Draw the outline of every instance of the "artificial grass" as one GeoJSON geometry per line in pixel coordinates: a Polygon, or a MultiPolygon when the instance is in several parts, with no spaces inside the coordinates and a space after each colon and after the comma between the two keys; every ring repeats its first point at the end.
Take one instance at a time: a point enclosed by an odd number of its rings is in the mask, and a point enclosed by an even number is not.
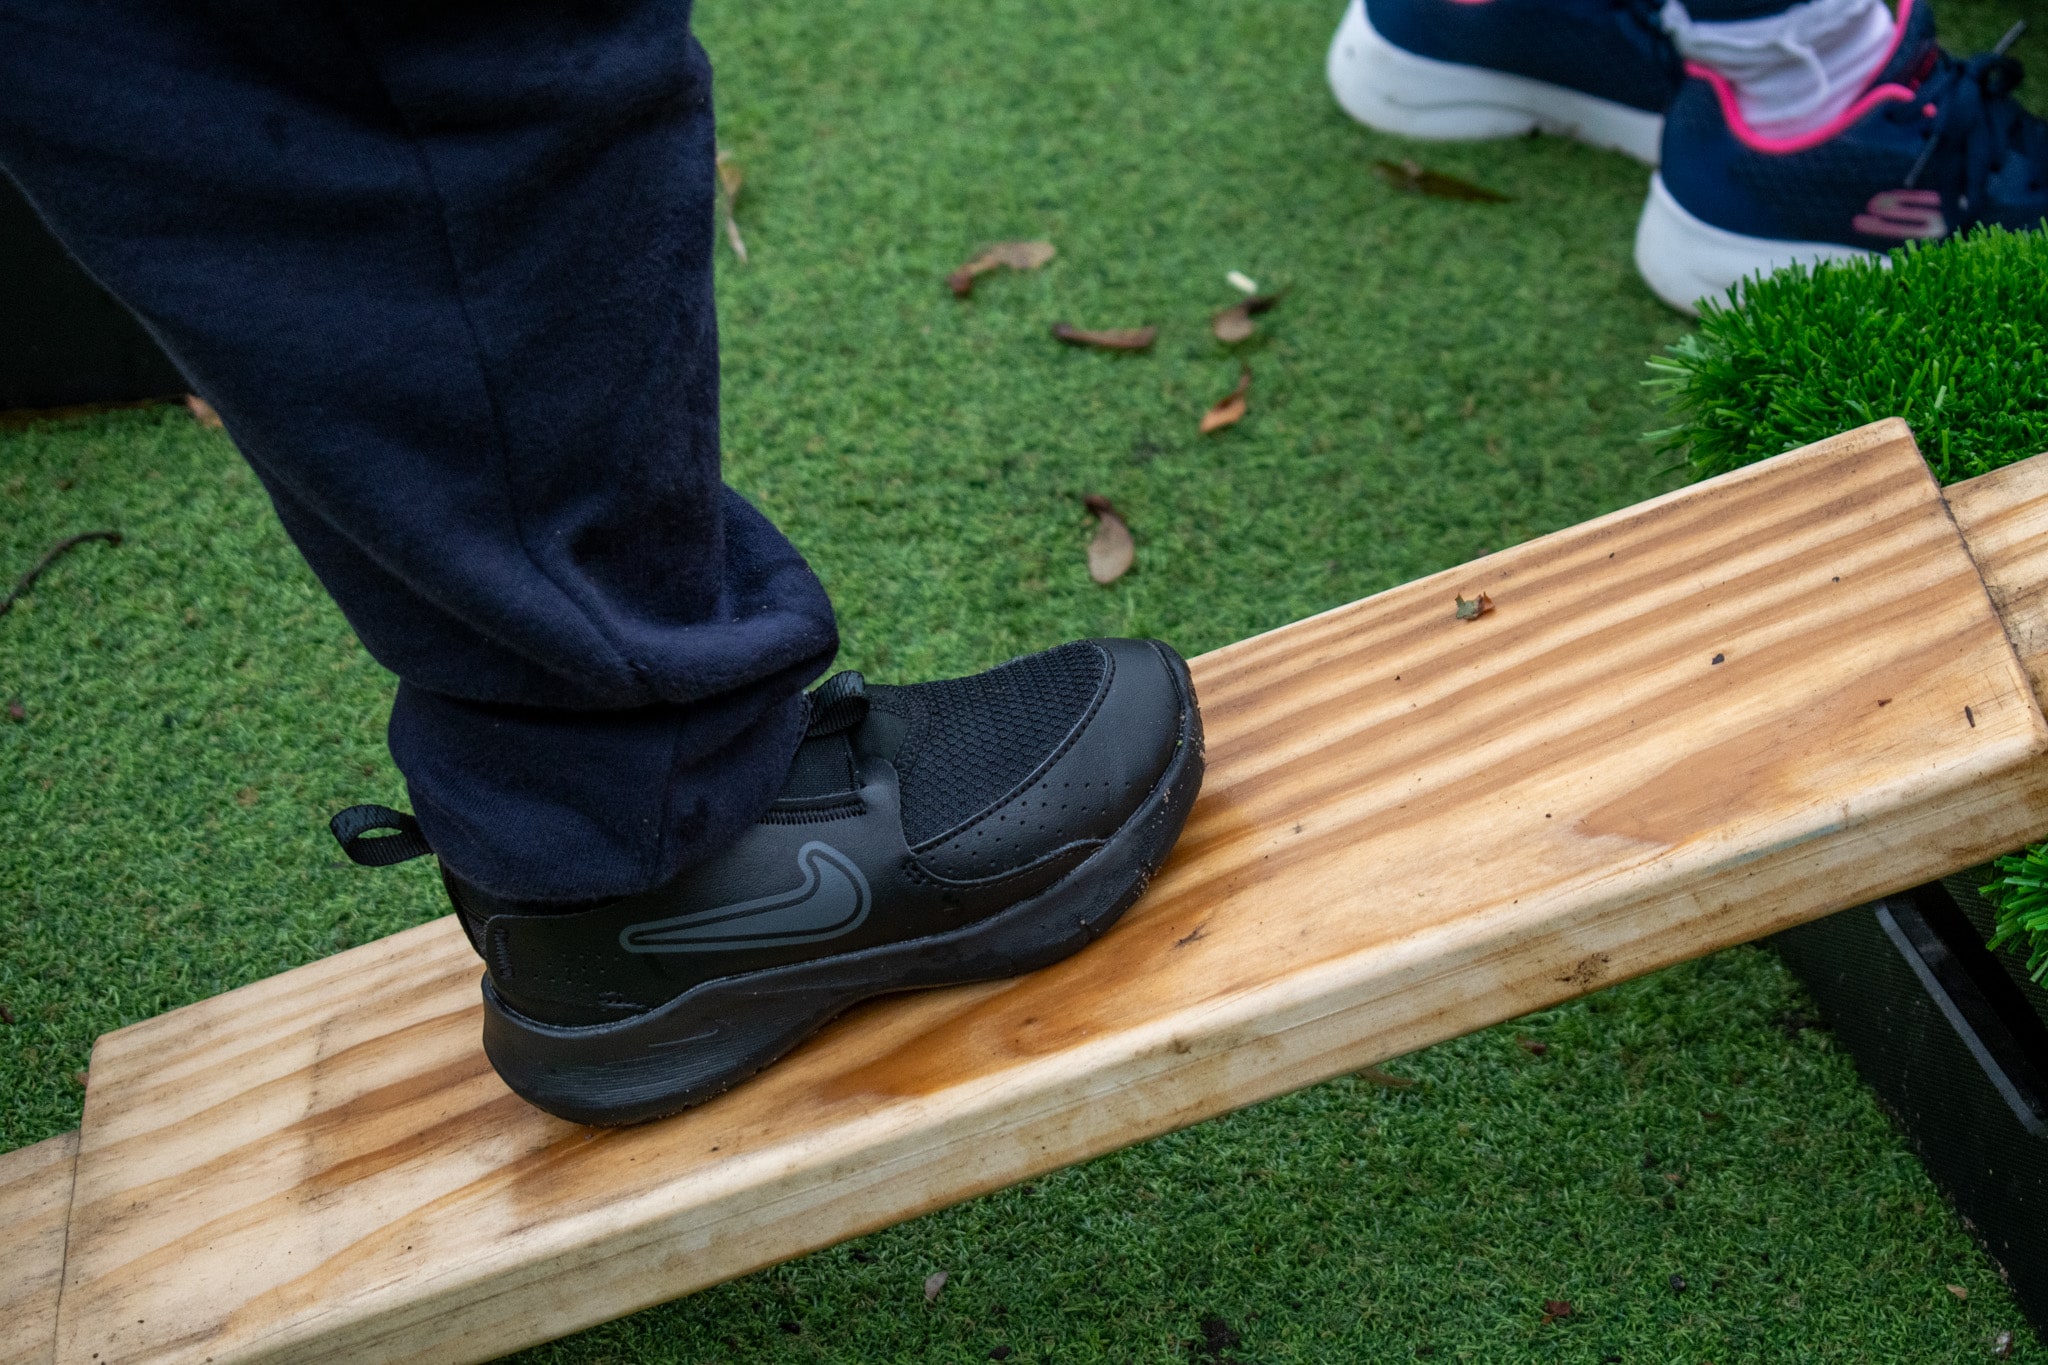
{"type": "Polygon", "coordinates": [[[1653,362],[1679,424],[1663,434],[1697,477],[1709,477],[1883,417],[1907,419],[1932,470],[1943,485],[1974,477],[2048,448],[2048,236],[1989,228],[1962,237],[1857,260],[1794,267],[1747,286],[1739,302],[1707,305],[1698,330],[1653,362]]]}
{"type": "MultiPolygon", "coordinates": [[[[846,665],[895,681],[968,670],[1081,633],[1157,633],[1191,654],[1651,495],[1672,484],[1637,436],[1662,420],[1639,366],[1687,331],[1636,282],[1627,253],[1645,172],[1561,140],[1418,148],[1349,125],[1321,89],[1320,63],[1337,5],[866,0],[831,6],[710,3],[699,19],[720,73],[722,139],[748,172],[740,216],[754,264],[720,263],[729,475],[812,556],[841,609],[846,665]],[[1205,440],[1195,418],[1236,381],[1238,360],[1204,330],[1231,268],[1293,290],[1243,350],[1257,375],[1246,422],[1205,440]],[[1138,568],[1109,590],[1087,580],[1085,493],[1111,495],[1136,529],[1138,568]],[[1401,196],[1369,173],[1373,158],[1404,155],[1517,196],[1501,208],[1401,196]],[[961,304],[939,280],[983,241],[1046,236],[1061,253],[1043,272],[989,277],[961,304]],[[1044,336],[1049,323],[1164,326],[1152,355],[1079,353],[1044,336]]],[[[1341,1079],[530,1352],[532,1362],[964,1361],[1009,1344],[1015,1361],[1181,1361],[1211,1316],[1244,1338],[1218,1354],[1247,1362],[1404,1358],[1425,1345],[1451,1361],[1974,1359],[2001,1329],[2038,1354],[2005,1293],[1824,1033],[1797,1027],[1804,1002],[1772,957],[1743,949],[1395,1063],[1410,1091],[1341,1079]],[[938,1268],[954,1277],[929,1309],[920,1286],[938,1268]],[[1542,1323],[1545,1299],[1572,1301],[1573,1316],[1542,1323]]],[[[17,572],[63,534],[111,524],[127,543],[81,547],[0,624],[0,703],[19,698],[26,719],[0,723],[0,1002],[0,1148],[75,1126],[88,1047],[98,1033],[444,912],[430,868],[355,869],[324,835],[326,814],[358,799],[405,804],[381,742],[390,685],[319,591],[225,439],[158,409],[0,432],[0,572],[17,572]]],[[[1989,4],[1942,9],[1995,37],[2010,16],[1989,4]]]]}
{"type": "MultiPolygon", "coordinates": [[[[1740,298],[1705,308],[1698,333],[1682,338],[1653,364],[1679,425],[1661,434],[1698,477],[1709,477],[1884,416],[1905,417],[1936,477],[1944,484],[1969,479],[2048,449],[2048,235],[1992,229],[1878,258],[1796,267],[1745,287],[1740,298]]],[[[2000,914],[1992,945],[2014,944],[2035,980],[2048,979],[2048,843],[1997,860],[2001,877],[1983,889],[2000,914]]]]}

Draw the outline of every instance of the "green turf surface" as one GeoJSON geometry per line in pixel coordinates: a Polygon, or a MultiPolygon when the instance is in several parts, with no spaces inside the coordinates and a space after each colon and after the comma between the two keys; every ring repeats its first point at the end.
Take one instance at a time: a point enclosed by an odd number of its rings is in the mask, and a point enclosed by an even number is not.
{"type": "MultiPolygon", "coordinates": [[[[721,277],[730,476],[810,553],[841,608],[848,664],[890,681],[965,670],[1081,633],[1157,633],[1191,654],[1656,493],[1682,479],[1638,434],[1664,424],[1642,364],[1688,330],[1635,281],[1628,250],[1645,171],[1559,140],[1418,149],[1356,129],[1320,86],[1332,7],[855,0],[835,6],[709,1],[702,32],[719,66],[723,137],[749,174],[740,215],[755,262],[721,277]],[[1203,330],[1231,268],[1293,291],[1243,351],[1257,375],[1246,422],[1205,440],[1195,418],[1235,382],[1238,362],[1203,330]],[[1407,155],[1517,196],[1499,208],[1400,196],[1369,174],[1373,157],[1407,155]],[[1046,236],[1061,253],[1042,273],[991,277],[962,305],[939,279],[985,240],[1046,236]],[[1086,578],[1087,492],[1114,497],[1137,530],[1138,569],[1110,590],[1086,578]],[[1050,323],[1163,326],[1152,355],[1084,354],[1046,339],[1050,323]]],[[[1973,1360],[2006,1328],[2038,1356],[2005,1294],[1824,1034],[1776,1024],[1801,1001],[1770,956],[1741,950],[1397,1063],[1411,1091],[1340,1080],[537,1351],[543,1361],[966,1361],[1008,1344],[1016,1361],[1180,1361],[1210,1315],[1244,1336],[1221,1354],[1245,1362],[1433,1357],[1493,1361],[1973,1360]],[[930,1309],[920,1287],[939,1268],[955,1277],[930,1309]],[[1573,1316],[1544,1324],[1545,1299],[1570,1300],[1573,1316]]],[[[128,542],[81,547],[0,624],[0,703],[19,698],[27,719],[0,725],[0,1002],[0,1148],[75,1126],[82,1095],[73,1079],[97,1033],[442,913],[430,869],[347,866],[322,830],[329,811],[357,800],[404,801],[380,739],[390,685],[313,583],[226,440],[165,409],[0,432],[0,574],[12,575],[63,534],[114,525],[128,542]]],[[[1953,11],[1973,43],[2003,28],[2004,9],[1953,11]]]]}
{"type": "Polygon", "coordinates": [[[1909,422],[1932,471],[1944,485],[1968,479],[2048,449],[2048,355],[2042,344],[2048,324],[2048,236],[1991,229],[1890,256],[1790,268],[1746,289],[1740,308],[1709,307],[1699,329],[1653,363],[1680,424],[1671,430],[1669,448],[1682,454],[1697,477],[1713,476],[1881,417],[1898,416],[1909,422]]]}

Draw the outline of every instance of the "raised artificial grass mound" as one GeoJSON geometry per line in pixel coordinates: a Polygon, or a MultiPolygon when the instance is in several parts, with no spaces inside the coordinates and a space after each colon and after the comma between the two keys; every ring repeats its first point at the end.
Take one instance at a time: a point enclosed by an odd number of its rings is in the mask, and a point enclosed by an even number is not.
{"type": "MultiPolygon", "coordinates": [[[[1697,479],[1710,477],[1887,416],[1907,419],[1933,472],[1945,486],[2048,451],[2048,234],[1988,228],[1943,243],[1913,246],[1876,258],[1794,267],[1748,285],[1740,297],[1704,307],[1699,329],[1650,362],[1679,423],[1653,435],[1667,452],[1680,452],[1697,479]]],[[[2001,879],[1984,890],[2000,913],[1993,946],[2018,945],[2035,980],[2048,979],[2048,843],[1999,859],[2001,879]]]]}
{"type": "Polygon", "coordinates": [[[1890,256],[1791,268],[1748,285],[1741,300],[1705,305],[1698,330],[1651,362],[1677,419],[1675,427],[1653,434],[1683,456],[1697,478],[1706,478],[1887,416],[1907,419],[1939,481],[1953,484],[2048,449],[2048,236],[1986,228],[1959,239],[1896,250],[1890,256]]]}

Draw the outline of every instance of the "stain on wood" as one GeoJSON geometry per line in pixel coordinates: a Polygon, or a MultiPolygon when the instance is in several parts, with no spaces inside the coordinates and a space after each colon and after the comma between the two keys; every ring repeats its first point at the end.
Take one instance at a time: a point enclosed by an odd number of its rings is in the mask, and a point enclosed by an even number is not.
{"type": "Polygon", "coordinates": [[[478,966],[450,918],[105,1036],[93,1056],[57,1341],[61,1364],[484,1360],[1177,1127],[1940,875],[2048,833],[2048,726],[1962,537],[1901,423],[1887,421],[1205,655],[1194,666],[1210,738],[1209,780],[1180,847],[1144,899],[1101,943],[1028,978],[876,1002],[852,1012],[761,1077],[691,1114],[629,1130],[583,1129],[528,1109],[499,1085],[478,1051],[478,966]],[[1454,620],[1442,604],[1482,585],[1498,606],[1481,631],[1454,620]]]}

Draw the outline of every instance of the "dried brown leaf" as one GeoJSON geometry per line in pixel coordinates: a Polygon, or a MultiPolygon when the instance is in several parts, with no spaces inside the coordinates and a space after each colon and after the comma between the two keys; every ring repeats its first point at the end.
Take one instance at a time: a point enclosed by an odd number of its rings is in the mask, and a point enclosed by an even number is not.
{"type": "Polygon", "coordinates": [[[1088,548],[1088,561],[1090,576],[1097,584],[1107,585],[1116,581],[1133,566],[1135,554],[1134,540],[1126,522],[1107,497],[1100,495],[1088,495],[1083,505],[1099,519],[1096,532],[1088,548]]]}
{"type": "Polygon", "coordinates": [[[744,171],[728,152],[720,149],[716,157],[717,176],[721,191],[720,206],[722,221],[729,244],[737,259],[743,264],[748,263],[749,255],[736,220],[736,203],[744,184],[744,171]]]}
{"type": "Polygon", "coordinates": [[[1049,242],[1040,240],[1001,242],[988,249],[987,255],[998,264],[1019,270],[1035,270],[1050,262],[1056,256],[1056,248],[1049,242]]]}
{"type": "Polygon", "coordinates": [[[719,183],[729,203],[736,203],[744,184],[744,170],[727,150],[720,149],[716,156],[716,166],[719,183]]]}
{"type": "Polygon", "coordinates": [[[1488,594],[1482,592],[1474,599],[1468,600],[1459,595],[1455,595],[1455,611],[1456,619],[1463,621],[1475,620],[1494,611],[1494,604],[1488,594]]]}
{"type": "Polygon", "coordinates": [[[1416,1083],[1413,1079],[1392,1074],[1376,1066],[1368,1066],[1356,1073],[1359,1078],[1379,1087],[1399,1089],[1412,1088],[1416,1083]]]}
{"type": "Polygon", "coordinates": [[[1517,1037],[1516,1042],[1521,1048],[1532,1055],[1538,1057],[1546,1056],[1549,1049],[1547,1043],[1541,1041],[1517,1037]]]}
{"type": "Polygon", "coordinates": [[[1969,1290],[1964,1286],[1953,1284],[1945,1286],[1948,1291],[1959,1300],[1967,1300],[1969,1296],[1969,1290]]]}
{"type": "Polygon", "coordinates": [[[1232,392],[1207,410],[1200,421],[1200,432],[1206,435],[1238,423],[1246,415],[1248,394],[1252,379],[1252,374],[1248,366],[1242,369],[1240,380],[1232,392]]]}
{"type": "Polygon", "coordinates": [[[1216,313],[1212,319],[1212,331],[1219,341],[1234,345],[1254,335],[1256,328],[1253,317],[1268,311],[1278,303],[1283,295],[1283,291],[1245,299],[1216,313]]]}
{"type": "Polygon", "coordinates": [[[948,1272],[943,1270],[932,1273],[926,1280],[924,1284],[924,1296],[928,1304],[935,1301],[947,1283],[949,1278],[948,1272]]]}
{"type": "Polygon", "coordinates": [[[1135,328],[1097,330],[1076,328],[1064,323],[1055,323],[1050,332],[1057,339],[1070,345],[1085,346],[1118,351],[1141,351],[1151,347],[1159,331],[1155,325],[1135,328]]]}
{"type": "Polygon", "coordinates": [[[223,428],[222,419],[207,401],[194,394],[187,394],[185,401],[189,411],[201,427],[210,430],[219,430],[223,428]]]}
{"type": "Polygon", "coordinates": [[[1240,304],[1218,312],[1212,320],[1212,331],[1218,340],[1228,344],[1234,344],[1246,340],[1255,333],[1256,327],[1247,310],[1240,304]]]}
{"type": "Polygon", "coordinates": [[[959,267],[947,277],[947,285],[956,297],[966,298],[971,294],[975,280],[981,275],[1002,267],[1020,270],[1035,270],[1050,262],[1056,254],[1056,248],[1047,241],[1012,241],[999,243],[989,247],[959,267]]]}
{"type": "Polygon", "coordinates": [[[1398,163],[1384,160],[1374,161],[1374,169],[1387,183],[1406,192],[1469,202],[1494,203],[1510,202],[1510,197],[1464,180],[1428,169],[1409,159],[1404,159],[1398,163]]]}
{"type": "Polygon", "coordinates": [[[1550,1299],[1543,1302],[1543,1315],[1546,1322],[1569,1317],[1573,1314],[1573,1306],[1569,1301],[1550,1299]]]}

